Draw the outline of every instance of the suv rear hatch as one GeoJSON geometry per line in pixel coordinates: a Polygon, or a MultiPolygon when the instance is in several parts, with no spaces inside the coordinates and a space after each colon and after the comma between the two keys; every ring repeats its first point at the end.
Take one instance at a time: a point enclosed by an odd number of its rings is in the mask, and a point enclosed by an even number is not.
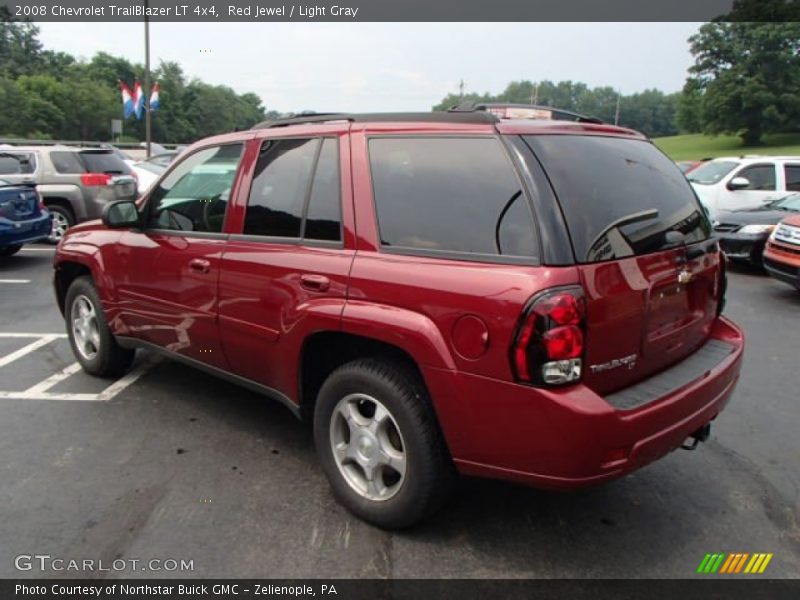
{"type": "Polygon", "coordinates": [[[88,187],[107,187],[112,193],[108,196],[101,192],[101,196],[108,200],[123,199],[135,199],[137,185],[131,169],[124,161],[110,150],[100,149],[80,150],[77,155],[85,171],[81,178],[83,184],[88,187]]]}
{"type": "Polygon", "coordinates": [[[676,165],[648,141],[617,136],[553,134],[522,136],[543,167],[556,194],[566,222],[587,301],[586,345],[583,382],[598,393],[606,394],[638,382],[678,362],[703,345],[718,314],[721,291],[721,258],[715,242],[710,239],[711,226],[690,186],[676,165]]]}

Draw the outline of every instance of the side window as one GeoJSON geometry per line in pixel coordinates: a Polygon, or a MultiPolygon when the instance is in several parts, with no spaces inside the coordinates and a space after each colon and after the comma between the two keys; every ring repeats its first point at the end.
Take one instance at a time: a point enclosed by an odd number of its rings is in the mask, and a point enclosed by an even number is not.
{"type": "Polygon", "coordinates": [[[35,158],[32,154],[26,153],[11,153],[0,151],[0,175],[4,175],[29,174],[35,172],[35,158]]]}
{"type": "Polygon", "coordinates": [[[73,174],[86,172],[86,170],[76,154],[75,152],[54,151],[50,153],[50,158],[56,172],[62,174],[73,174]]]}
{"type": "Polygon", "coordinates": [[[368,142],[374,191],[381,241],[383,247],[526,257],[537,256],[533,222],[529,204],[510,161],[497,140],[493,138],[373,138],[368,142]]]}
{"type": "Polygon", "coordinates": [[[789,164],[784,167],[786,186],[787,191],[797,192],[800,191],[800,165],[789,164]]]}
{"type": "Polygon", "coordinates": [[[775,166],[771,165],[755,165],[744,168],[735,175],[737,177],[744,177],[748,179],[750,183],[748,187],[743,189],[751,190],[766,191],[774,191],[776,188],[775,166]]]}
{"type": "Polygon", "coordinates": [[[202,232],[222,232],[225,213],[235,175],[239,165],[243,144],[232,144],[203,149],[187,157],[163,180],[150,196],[148,226],[155,229],[202,232]]]}
{"type": "Polygon", "coordinates": [[[308,204],[303,237],[307,239],[334,241],[341,241],[341,211],[339,171],[340,167],[337,144],[337,140],[328,138],[323,141],[312,185],[311,193],[308,204]]]}
{"type": "Polygon", "coordinates": [[[271,237],[336,241],[341,240],[341,229],[338,150],[336,139],[283,139],[264,142],[256,168],[245,217],[244,234],[271,237]]]}

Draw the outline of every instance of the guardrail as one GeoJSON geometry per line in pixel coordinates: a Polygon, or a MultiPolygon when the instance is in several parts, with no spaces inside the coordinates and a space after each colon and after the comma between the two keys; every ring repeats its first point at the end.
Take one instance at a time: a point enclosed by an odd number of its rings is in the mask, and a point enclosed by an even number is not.
{"type": "MultiPolygon", "coordinates": [[[[48,146],[59,145],[83,147],[102,147],[110,145],[120,149],[144,149],[144,142],[105,142],[87,141],[65,140],[34,139],[16,138],[4,138],[0,137],[0,144],[34,146],[48,146]]],[[[190,145],[188,144],[174,144],[153,142],[166,149],[173,150],[180,146],[190,145]]]]}

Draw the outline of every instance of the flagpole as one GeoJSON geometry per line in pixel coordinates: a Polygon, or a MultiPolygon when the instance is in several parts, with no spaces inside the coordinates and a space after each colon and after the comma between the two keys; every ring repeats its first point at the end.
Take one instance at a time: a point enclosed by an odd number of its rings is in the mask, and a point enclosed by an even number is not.
{"type": "Polygon", "coordinates": [[[151,154],[151,125],[150,102],[150,53],[149,30],[149,17],[147,17],[149,0],[144,0],[145,15],[144,18],[145,42],[145,68],[144,81],[145,79],[144,92],[145,126],[146,134],[146,157],[149,158],[151,154]]]}

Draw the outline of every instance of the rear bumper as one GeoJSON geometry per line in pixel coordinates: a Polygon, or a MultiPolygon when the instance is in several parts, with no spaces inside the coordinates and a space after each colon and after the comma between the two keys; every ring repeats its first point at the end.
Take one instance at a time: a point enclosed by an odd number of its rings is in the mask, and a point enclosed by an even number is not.
{"type": "Polygon", "coordinates": [[[613,479],[639,468],[677,448],[686,438],[712,420],[723,410],[738,380],[744,347],[743,333],[732,323],[721,317],[712,331],[712,338],[730,345],[731,352],[699,377],[648,403],[631,410],[617,410],[605,399],[583,385],[554,390],[545,390],[464,374],[455,374],[435,369],[423,369],[436,404],[436,409],[457,468],[464,474],[511,480],[548,489],[574,489],[613,479]]]}
{"type": "Polygon", "coordinates": [[[768,234],[762,234],[748,235],[733,233],[718,233],[714,235],[719,241],[720,247],[728,258],[739,260],[746,260],[756,264],[760,264],[768,234]]]}
{"type": "Polygon", "coordinates": [[[0,247],[23,244],[38,241],[47,238],[51,231],[51,222],[52,216],[48,213],[43,213],[42,215],[33,219],[22,221],[11,221],[0,217],[0,247]]]}

